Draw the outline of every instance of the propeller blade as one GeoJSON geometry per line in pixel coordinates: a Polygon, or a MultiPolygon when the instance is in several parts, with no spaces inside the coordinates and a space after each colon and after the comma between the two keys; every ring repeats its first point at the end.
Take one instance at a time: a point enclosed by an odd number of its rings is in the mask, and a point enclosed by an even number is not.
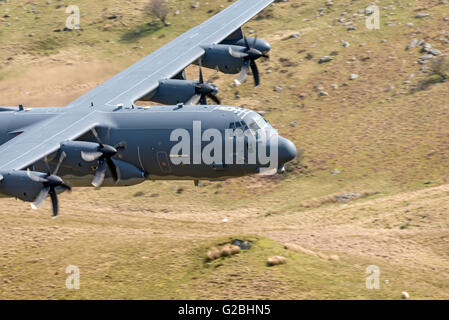
{"type": "Polygon", "coordinates": [[[52,175],[56,175],[58,172],[63,162],[66,157],[67,156],[65,152],[62,152],[57,165],[55,169],[52,174],[52,175]]]}
{"type": "Polygon", "coordinates": [[[48,195],[50,191],[50,187],[44,187],[39,194],[35,200],[32,204],[32,208],[35,210],[39,209],[48,196],[48,195]]]}
{"type": "Polygon", "coordinates": [[[111,127],[108,127],[106,139],[107,139],[106,142],[107,143],[111,142],[110,141],[111,133],[111,127]]]}
{"type": "Polygon", "coordinates": [[[244,52],[236,51],[233,50],[232,47],[229,47],[229,53],[232,57],[240,59],[238,58],[244,58],[248,57],[248,54],[244,52]]]}
{"type": "Polygon", "coordinates": [[[256,46],[257,41],[257,37],[255,37],[253,43],[252,48],[255,48],[256,46]]]}
{"type": "Polygon", "coordinates": [[[27,173],[28,177],[33,181],[35,182],[42,183],[48,182],[48,180],[40,177],[36,175],[33,174],[30,170],[29,168],[27,171],[27,173]]]}
{"type": "Polygon", "coordinates": [[[72,190],[72,188],[68,185],[64,183],[59,187],[65,190],[63,191],[68,191],[70,193],[72,190]]]}
{"type": "Polygon", "coordinates": [[[97,170],[93,181],[92,184],[95,188],[99,188],[103,184],[105,176],[106,170],[106,166],[105,159],[101,158],[103,159],[100,159],[99,166],[97,170]]]}
{"type": "Polygon", "coordinates": [[[259,71],[257,65],[253,60],[251,63],[251,69],[253,74],[255,85],[255,87],[258,87],[260,84],[260,76],[259,71]]]}
{"type": "Polygon", "coordinates": [[[207,105],[207,100],[206,95],[202,94],[204,95],[201,95],[200,102],[201,105],[207,105]]]}
{"type": "Polygon", "coordinates": [[[115,184],[118,184],[120,180],[120,173],[118,168],[115,164],[115,163],[111,158],[107,158],[106,161],[109,169],[111,173],[114,180],[115,184]]]}
{"type": "Polygon", "coordinates": [[[202,69],[200,66],[199,71],[199,78],[200,84],[203,84],[204,83],[204,79],[202,69]]]}
{"type": "Polygon", "coordinates": [[[45,156],[44,161],[45,167],[47,175],[51,175],[51,170],[48,162],[48,158],[46,157],[45,156]]]}
{"type": "Polygon", "coordinates": [[[95,128],[92,128],[91,131],[97,141],[100,145],[100,147],[103,147],[103,144],[98,134],[98,133],[95,128]]]}
{"type": "Polygon", "coordinates": [[[197,94],[193,96],[190,100],[186,102],[186,105],[195,105],[199,103],[201,99],[201,94],[197,94]]]}
{"type": "Polygon", "coordinates": [[[81,152],[81,156],[84,161],[89,162],[93,162],[99,159],[103,154],[100,152],[81,152]]]}
{"type": "Polygon", "coordinates": [[[59,212],[59,210],[58,199],[57,194],[54,188],[52,188],[50,192],[51,202],[52,200],[53,213],[53,217],[57,217],[59,212]]]}
{"type": "Polygon", "coordinates": [[[250,48],[248,41],[248,40],[245,36],[244,38],[245,44],[247,49],[249,50],[250,48]]]}
{"type": "Polygon", "coordinates": [[[221,100],[216,96],[211,93],[210,93],[206,96],[208,97],[212,100],[217,104],[219,105],[221,104],[221,100]]]}
{"type": "Polygon", "coordinates": [[[126,142],[123,141],[113,147],[116,149],[117,150],[122,150],[126,149],[126,142]]]}
{"type": "Polygon", "coordinates": [[[249,60],[245,61],[242,67],[241,72],[238,77],[237,80],[239,83],[243,83],[245,80],[248,73],[251,62],[252,61],[249,60]]]}

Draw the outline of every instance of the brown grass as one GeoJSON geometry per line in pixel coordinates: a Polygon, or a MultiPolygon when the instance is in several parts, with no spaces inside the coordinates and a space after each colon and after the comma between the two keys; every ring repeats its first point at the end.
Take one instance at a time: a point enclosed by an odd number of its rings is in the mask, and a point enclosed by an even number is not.
{"type": "Polygon", "coordinates": [[[325,260],[337,261],[340,260],[339,256],[334,254],[330,255],[327,255],[323,253],[319,252],[315,252],[315,251],[304,248],[298,245],[289,243],[290,244],[285,244],[285,249],[300,253],[303,253],[311,256],[318,257],[325,260]]]}
{"type": "Polygon", "coordinates": [[[340,193],[326,196],[317,198],[310,199],[302,202],[301,205],[304,208],[317,208],[329,204],[341,202],[348,202],[357,200],[369,197],[377,194],[377,192],[365,191],[357,193],[340,193]],[[347,194],[350,197],[346,197],[347,194]]]}

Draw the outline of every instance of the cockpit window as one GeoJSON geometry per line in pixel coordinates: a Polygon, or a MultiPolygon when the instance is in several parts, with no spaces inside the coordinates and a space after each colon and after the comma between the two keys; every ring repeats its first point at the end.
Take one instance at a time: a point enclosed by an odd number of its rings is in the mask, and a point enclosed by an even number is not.
{"type": "Polygon", "coordinates": [[[249,114],[244,118],[245,120],[230,123],[229,128],[234,130],[236,129],[240,129],[244,130],[249,129],[255,132],[262,129],[262,130],[266,130],[266,129],[271,127],[264,118],[260,115],[254,112],[249,114]]]}
{"type": "Polygon", "coordinates": [[[261,129],[263,130],[271,126],[266,122],[264,118],[258,114],[254,113],[251,118],[252,119],[247,120],[248,125],[249,129],[256,131],[261,129]]]}
{"type": "Polygon", "coordinates": [[[248,127],[252,130],[256,131],[260,129],[261,129],[259,125],[258,125],[256,121],[252,120],[253,121],[249,122],[248,127]]]}
{"type": "Polygon", "coordinates": [[[243,122],[239,121],[237,122],[235,122],[231,123],[229,128],[232,129],[239,129],[244,127],[245,126],[243,122]]]}

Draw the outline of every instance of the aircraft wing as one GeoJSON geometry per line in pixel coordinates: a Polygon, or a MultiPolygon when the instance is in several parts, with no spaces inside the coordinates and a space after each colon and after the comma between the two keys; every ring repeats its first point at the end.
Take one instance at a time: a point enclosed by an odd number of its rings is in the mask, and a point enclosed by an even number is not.
{"type": "Polygon", "coordinates": [[[68,106],[77,108],[89,106],[92,102],[96,105],[106,105],[115,107],[120,104],[130,105],[135,101],[157,88],[160,80],[172,78],[193,62],[200,58],[204,53],[202,46],[221,42],[275,0],[239,0],[199,26],[193,28],[135,64],[115,76],[73,102],[68,106]]]}
{"type": "Polygon", "coordinates": [[[24,129],[23,133],[4,144],[0,146],[0,171],[4,172],[14,170],[20,170],[25,168],[38,161],[44,157],[58,150],[63,142],[76,139],[99,124],[99,118],[94,110],[80,113],[64,113],[54,116],[48,120],[40,122],[30,127],[24,129]]]}

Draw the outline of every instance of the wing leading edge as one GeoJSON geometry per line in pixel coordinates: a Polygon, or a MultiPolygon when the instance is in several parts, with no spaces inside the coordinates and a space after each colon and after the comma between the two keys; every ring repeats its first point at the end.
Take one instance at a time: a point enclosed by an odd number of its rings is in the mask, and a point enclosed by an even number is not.
{"type": "Polygon", "coordinates": [[[48,120],[38,123],[25,129],[23,133],[4,144],[0,148],[0,171],[5,172],[5,171],[20,170],[29,166],[46,156],[58,150],[63,142],[77,139],[82,135],[99,124],[98,114],[94,111],[80,113],[64,113],[53,117],[48,120]]]}

